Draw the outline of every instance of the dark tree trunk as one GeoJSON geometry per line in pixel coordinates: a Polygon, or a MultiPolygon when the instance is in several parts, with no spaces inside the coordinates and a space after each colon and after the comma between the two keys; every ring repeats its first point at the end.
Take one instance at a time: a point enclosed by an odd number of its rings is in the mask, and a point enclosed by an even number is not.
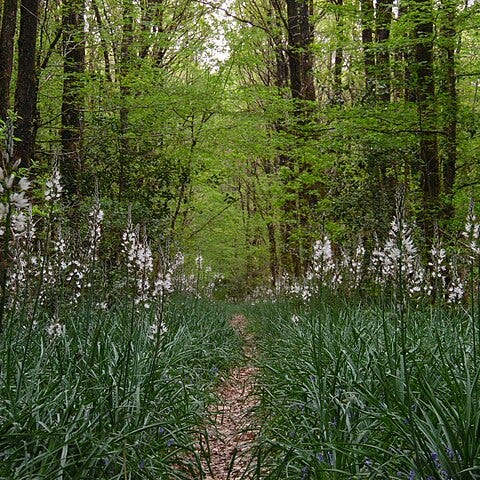
{"type": "Polygon", "coordinates": [[[300,3],[300,24],[301,46],[301,76],[302,82],[301,97],[303,100],[314,101],[316,100],[315,84],[314,79],[314,56],[311,49],[314,39],[314,30],[311,21],[311,17],[313,14],[313,5],[307,0],[302,0],[300,3]]]}
{"type": "Polygon", "coordinates": [[[375,91],[375,56],[372,49],[373,41],[373,34],[372,27],[374,20],[374,8],[372,0],[361,0],[362,37],[362,44],[364,56],[365,93],[365,99],[368,101],[373,99],[375,91]]]}
{"type": "Polygon", "coordinates": [[[81,90],[83,81],[82,76],[85,70],[85,61],[84,16],[84,5],[83,0],[71,0],[64,6],[63,19],[63,51],[64,55],[63,78],[62,119],[61,139],[62,143],[62,160],[60,165],[67,199],[73,198],[79,194],[79,179],[82,169],[82,118],[83,96],[81,90]]]}
{"type": "Polygon", "coordinates": [[[39,0],[22,0],[20,14],[20,28],[18,42],[18,69],[14,104],[18,119],[15,131],[15,135],[19,140],[15,146],[14,157],[21,160],[21,167],[28,167],[33,157],[36,132],[35,124],[37,109],[38,83],[36,68],[36,52],[39,6],[39,0]]]}
{"type": "Polygon", "coordinates": [[[277,248],[276,235],[276,230],[275,226],[272,222],[268,222],[267,227],[269,243],[269,263],[271,278],[271,285],[274,290],[277,287],[279,271],[278,260],[277,248]]]}
{"type": "Polygon", "coordinates": [[[453,199],[455,178],[456,174],[457,150],[458,98],[456,84],[455,52],[456,34],[456,4],[455,0],[444,0],[442,4],[441,11],[440,47],[442,51],[442,67],[443,77],[441,82],[439,95],[443,106],[444,140],[442,160],[443,174],[443,185],[445,197],[444,216],[450,219],[454,214],[453,199]]]}
{"type": "Polygon", "coordinates": [[[335,56],[333,73],[334,75],[334,99],[335,103],[343,103],[343,98],[342,75],[344,59],[344,53],[342,47],[335,48],[335,56]]]}
{"type": "Polygon", "coordinates": [[[434,233],[434,228],[438,215],[440,188],[440,178],[436,129],[435,92],[434,69],[433,38],[434,29],[433,18],[433,6],[430,0],[415,0],[414,9],[416,23],[414,33],[417,40],[415,51],[415,81],[419,131],[419,153],[421,165],[421,186],[424,200],[423,211],[423,220],[426,240],[428,245],[433,241],[434,233]]]}
{"type": "Polygon", "coordinates": [[[108,46],[108,44],[105,38],[103,27],[103,23],[101,15],[96,0],[92,0],[92,6],[99,31],[100,31],[100,39],[102,47],[102,52],[104,60],[105,72],[106,77],[109,82],[113,82],[108,46]]]}
{"type": "MultiPolygon", "coordinates": [[[[415,61],[415,31],[406,32],[407,37],[409,40],[408,45],[403,47],[401,51],[403,58],[404,69],[403,76],[403,89],[405,102],[409,102],[413,103],[416,102],[417,96],[417,87],[415,61]]],[[[415,12],[414,3],[415,0],[400,0],[399,13],[399,17],[410,16],[415,12]]]]}
{"type": "MultiPolygon", "coordinates": [[[[314,38],[314,30],[311,21],[313,5],[306,0],[287,0],[288,53],[291,95],[295,103],[295,118],[298,129],[293,127],[291,134],[306,141],[308,134],[303,128],[311,119],[313,113],[316,96],[313,71],[314,59],[311,49],[314,38]]],[[[301,207],[308,204],[308,193],[300,189],[295,184],[294,177],[308,169],[309,165],[298,159],[282,156],[292,174],[292,181],[286,181],[285,189],[291,200],[286,201],[283,208],[286,223],[282,231],[284,244],[284,251],[291,257],[291,268],[288,270],[296,276],[300,276],[304,271],[305,263],[303,257],[304,252],[308,249],[305,240],[304,230],[307,224],[306,209],[301,207]]]]}
{"type": "Polygon", "coordinates": [[[315,101],[316,98],[313,71],[313,55],[311,51],[311,45],[313,41],[313,29],[310,20],[311,13],[309,3],[305,0],[287,0],[288,45],[288,50],[290,81],[290,88],[294,99],[315,101]]]}
{"type": "Polygon", "coordinates": [[[16,29],[16,20],[17,16],[18,0],[4,0],[2,19],[0,34],[0,120],[6,120],[7,112],[10,107],[10,85],[13,68],[14,48],[14,40],[16,29]]]}
{"type": "Polygon", "coordinates": [[[290,86],[293,98],[300,99],[302,94],[301,53],[302,46],[301,41],[299,9],[298,0],[287,0],[288,32],[288,52],[290,81],[290,86]]]}
{"type": "MultiPolygon", "coordinates": [[[[342,82],[342,75],[344,59],[344,53],[343,46],[336,46],[335,52],[335,56],[333,72],[334,80],[334,99],[335,103],[343,103],[342,82]]],[[[339,41],[342,42],[343,38],[343,14],[340,12],[336,12],[336,19],[338,34],[339,41]]],[[[343,0],[336,0],[335,3],[338,7],[343,7],[343,0]]]]}
{"type": "Polygon", "coordinates": [[[129,117],[128,98],[130,94],[130,88],[128,84],[128,78],[129,69],[133,68],[132,61],[133,22],[132,6],[129,0],[124,0],[122,35],[120,66],[120,91],[122,102],[119,114],[120,127],[119,171],[119,198],[123,197],[127,193],[128,187],[128,181],[127,181],[130,150],[130,146],[128,137],[129,117]]]}
{"type": "Polygon", "coordinates": [[[391,83],[390,60],[389,48],[386,44],[390,37],[390,30],[392,18],[392,6],[393,0],[378,0],[376,10],[377,10],[376,19],[377,23],[376,28],[376,38],[378,45],[376,62],[377,82],[377,97],[384,102],[390,102],[391,83]]]}

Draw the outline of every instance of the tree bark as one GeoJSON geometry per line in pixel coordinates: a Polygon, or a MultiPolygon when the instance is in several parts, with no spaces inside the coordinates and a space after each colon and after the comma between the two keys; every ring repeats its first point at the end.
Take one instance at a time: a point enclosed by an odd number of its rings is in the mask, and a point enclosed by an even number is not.
{"type": "Polygon", "coordinates": [[[439,41],[442,54],[441,59],[443,77],[440,83],[439,96],[443,106],[444,140],[442,160],[443,186],[445,196],[444,217],[448,219],[453,217],[454,213],[453,198],[456,173],[457,153],[458,93],[457,95],[455,56],[456,32],[456,4],[455,0],[443,0],[441,7],[441,24],[439,41]]]}
{"type": "Polygon", "coordinates": [[[113,81],[109,53],[107,40],[105,39],[103,22],[96,0],[92,0],[92,8],[93,8],[96,21],[100,34],[100,40],[102,48],[102,52],[104,60],[105,74],[107,79],[111,84],[113,81]]]}
{"type": "MultiPolygon", "coordinates": [[[[335,50],[335,56],[333,72],[334,80],[334,103],[343,103],[342,82],[342,75],[344,59],[344,51],[342,45],[338,45],[335,50]]],[[[341,43],[343,40],[343,16],[341,12],[336,12],[336,19],[338,35],[338,41],[341,43]]],[[[343,0],[335,0],[335,4],[339,7],[343,7],[343,0]]]]}
{"type": "Polygon", "coordinates": [[[16,28],[18,0],[4,0],[2,19],[0,34],[0,120],[6,120],[7,116],[7,112],[10,107],[10,84],[13,70],[14,48],[14,40],[16,28]]]}
{"type": "Polygon", "coordinates": [[[21,159],[21,167],[28,167],[33,157],[36,133],[35,125],[37,109],[38,83],[36,67],[36,54],[39,4],[39,0],[22,0],[20,12],[20,28],[18,42],[18,69],[15,93],[14,107],[18,117],[15,131],[15,135],[19,140],[15,147],[14,155],[15,159],[21,159]]]}
{"type": "Polygon", "coordinates": [[[376,10],[376,19],[377,23],[376,28],[376,40],[378,45],[376,63],[377,83],[377,97],[384,102],[390,102],[391,85],[390,58],[388,43],[390,36],[390,30],[392,18],[392,8],[393,0],[378,0],[376,10]]]}
{"type": "Polygon", "coordinates": [[[132,61],[133,23],[133,17],[132,6],[129,0],[124,0],[122,34],[120,66],[120,95],[122,100],[119,114],[120,129],[119,174],[119,179],[118,183],[119,189],[119,197],[121,198],[126,194],[128,187],[127,174],[128,176],[128,160],[130,152],[128,135],[129,117],[129,109],[127,104],[130,93],[130,89],[127,78],[130,68],[133,68],[132,61]]]}
{"type": "Polygon", "coordinates": [[[416,0],[413,5],[416,23],[414,31],[417,40],[415,51],[415,79],[417,110],[419,129],[419,153],[421,165],[421,186],[424,201],[422,213],[425,237],[427,244],[433,243],[435,225],[438,218],[438,213],[440,189],[440,177],[436,129],[436,116],[435,93],[433,38],[434,31],[433,16],[433,6],[430,0],[416,0]]]}
{"type": "Polygon", "coordinates": [[[373,43],[373,34],[372,27],[374,20],[374,6],[372,0],[361,0],[361,11],[362,33],[362,44],[364,56],[365,93],[365,99],[368,101],[373,100],[375,92],[375,80],[374,76],[375,72],[375,56],[372,49],[373,43]]]}
{"type": "Polygon", "coordinates": [[[82,86],[82,76],[85,70],[85,59],[84,16],[84,0],[71,0],[64,6],[63,19],[63,51],[64,55],[63,76],[62,119],[61,139],[62,143],[62,160],[60,164],[65,190],[64,192],[67,198],[73,198],[79,194],[79,179],[82,169],[82,151],[81,147],[82,139],[83,121],[82,117],[83,97],[81,90],[82,86]]]}
{"type": "Polygon", "coordinates": [[[288,44],[289,69],[290,77],[290,86],[293,99],[315,101],[316,97],[313,72],[313,56],[311,50],[311,45],[313,42],[313,28],[310,21],[311,11],[309,4],[306,0],[287,0],[288,44]]]}

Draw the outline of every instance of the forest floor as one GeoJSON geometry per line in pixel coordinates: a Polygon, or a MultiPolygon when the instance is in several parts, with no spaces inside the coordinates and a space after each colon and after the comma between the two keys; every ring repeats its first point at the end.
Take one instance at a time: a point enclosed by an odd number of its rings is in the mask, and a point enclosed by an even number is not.
{"type": "Polygon", "coordinates": [[[233,369],[227,378],[222,381],[218,388],[218,403],[210,408],[209,413],[212,423],[208,428],[209,456],[204,462],[203,469],[207,472],[206,480],[237,480],[250,478],[249,471],[252,464],[252,447],[257,435],[257,428],[254,417],[254,411],[259,402],[255,395],[255,381],[258,369],[253,365],[256,354],[255,339],[247,330],[248,321],[243,315],[235,315],[230,322],[237,334],[244,340],[244,364],[233,369]]]}

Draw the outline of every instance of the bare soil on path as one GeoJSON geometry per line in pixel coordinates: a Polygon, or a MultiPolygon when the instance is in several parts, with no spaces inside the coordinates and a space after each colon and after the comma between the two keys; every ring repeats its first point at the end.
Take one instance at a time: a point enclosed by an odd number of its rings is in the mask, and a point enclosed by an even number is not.
{"type": "Polygon", "coordinates": [[[202,447],[210,453],[204,461],[203,469],[207,474],[205,480],[246,480],[252,477],[249,472],[253,465],[251,452],[251,448],[257,434],[253,412],[259,401],[254,394],[255,381],[257,370],[251,363],[255,356],[255,340],[247,331],[247,319],[241,315],[236,315],[231,319],[231,324],[238,334],[244,341],[245,364],[232,370],[229,375],[220,385],[217,392],[219,400],[218,404],[213,406],[209,410],[209,414],[213,422],[207,429],[208,444],[202,447]]]}

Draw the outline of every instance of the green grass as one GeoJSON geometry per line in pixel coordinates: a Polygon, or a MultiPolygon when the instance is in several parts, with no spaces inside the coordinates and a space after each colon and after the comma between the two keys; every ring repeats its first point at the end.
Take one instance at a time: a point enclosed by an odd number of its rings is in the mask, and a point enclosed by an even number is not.
{"type": "Polygon", "coordinates": [[[201,478],[200,460],[194,442],[202,432],[205,406],[214,400],[213,388],[220,374],[239,358],[241,351],[239,341],[228,324],[229,313],[225,305],[178,297],[169,303],[166,319],[168,331],[157,344],[147,337],[154,313],[135,313],[127,302],[119,302],[107,311],[85,307],[68,308],[58,313],[66,328],[66,336],[53,339],[48,336],[45,328],[51,320],[45,317],[30,333],[27,318],[14,318],[0,341],[0,479],[160,479],[201,478]]]}
{"type": "Polygon", "coordinates": [[[443,311],[430,306],[410,308],[400,311],[391,306],[345,304],[337,299],[327,299],[320,303],[303,306],[287,302],[259,305],[250,310],[260,350],[261,407],[258,415],[265,420],[257,444],[257,478],[283,479],[388,478],[421,479],[480,479],[480,406],[479,367],[474,361],[471,321],[467,313],[460,311],[443,311]],[[293,313],[299,316],[298,324],[291,321],[293,313]]]}

